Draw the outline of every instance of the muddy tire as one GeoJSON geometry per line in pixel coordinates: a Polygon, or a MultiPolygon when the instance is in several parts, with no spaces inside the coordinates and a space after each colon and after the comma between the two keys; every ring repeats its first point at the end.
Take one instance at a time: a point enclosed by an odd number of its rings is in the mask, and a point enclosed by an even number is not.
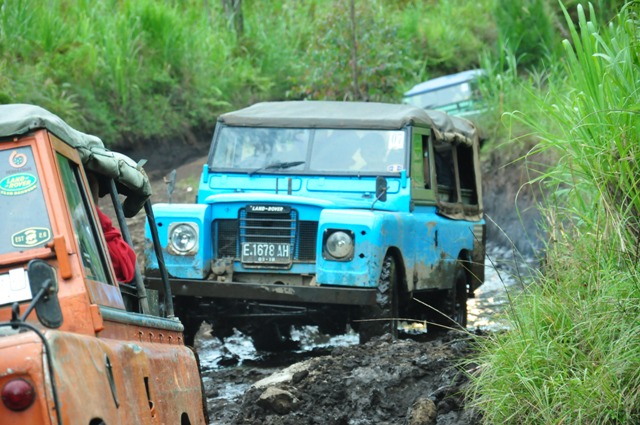
{"type": "Polygon", "coordinates": [[[444,313],[445,316],[437,312],[431,313],[431,321],[436,324],[433,330],[440,332],[446,331],[450,328],[457,329],[466,328],[467,324],[467,306],[468,290],[467,286],[468,280],[466,270],[460,261],[456,268],[453,285],[451,289],[443,292],[443,296],[440,301],[436,306],[440,312],[444,313]]]}
{"type": "Polygon", "coordinates": [[[377,287],[376,300],[376,305],[363,307],[361,317],[362,321],[357,326],[360,339],[360,343],[365,343],[374,338],[388,333],[392,335],[394,339],[398,337],[397,323],[398,311],[398,280],[395,260],[392,256],[388,255],[384,259],[377,287]]]}
{"type": "Polygon", "coordinates": [[[203,321],[201,318],[188,317],[183,320],[181,320],[183,324],[184,328],[183,337],[184,335],[184,342],[186,346],[195,347],[195,338],[203,321]]]}
{"type": "Polygon", "coordinates": [[[194,347],[195,341],[195,337],[201,326],[203,319],[195,314],[198,308],[197,304],[192,299],[185,297],[174,297],[174,308],[175,314],[180,320],[184,327],[183,336],[184,342],[186,346],[194,347]]]}
{"type": "Polygon", "coordinates": [[[294,350],[299,348],[299,342],[291,340],[291,327],[282,325],[272,324],[265,324],[267,325],[252,328],[249,334],[253,342],[254,348],[258,351],[278,352],[294,350]]]}
{"type": "Polygon", "coordinates": [[[468,276],[464,267],[461,265],[456,269],[455,287],[454,285],[455,291],[451,296],[453,304],[452,314],[451,316],[454,322],[462,328],[466,328],[468,311],[467,305],[468,291],[468,276]]]}

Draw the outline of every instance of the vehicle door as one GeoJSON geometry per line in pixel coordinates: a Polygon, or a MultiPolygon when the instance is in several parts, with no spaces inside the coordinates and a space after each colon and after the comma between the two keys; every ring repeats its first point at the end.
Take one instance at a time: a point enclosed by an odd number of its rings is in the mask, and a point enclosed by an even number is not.
{"type": "MultiPolygon", "coordinates": [[[[414,281],[416,290],[436,288],[441,282],[431,277],[436,273],[444,254],[441,242],[443,230],[442,225],[442,218],[437,215],[436,202],[437,196],[441,196],[438,191],[439,186],[436,180],[435,169],[436,165],[431,133],[429,129],[413,127],[411,137],[411,201],[414,224],[413,253],[415,266],[414,281]]],[[[442,192],[446,187],[442,185],[442,192]]]]}

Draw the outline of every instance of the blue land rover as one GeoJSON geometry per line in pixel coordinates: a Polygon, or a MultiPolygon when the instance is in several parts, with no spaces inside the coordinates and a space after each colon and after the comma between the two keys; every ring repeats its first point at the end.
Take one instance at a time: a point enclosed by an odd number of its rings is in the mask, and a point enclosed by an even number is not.
{"type": "MultiPolygon", "coordinates": [[[[466,325],[466,301],[483,282],[485,242],[477,132],[470,121],[409,105],[374,103],[319,101],[265,102],[219,116],[195,204],[155,204],[153,210],[175,299],[175,309],[192,339],[203,319],[212,325],[214,335],[223,338],[237,329],[251,336],[257,349],[289,348],[291,326],[314,324],[325,334],[343,333],[348,325],[359,332],[361,342],[387,332],[397,336],[399,319],[416,319],[449,326],[466,325]]],[[[155,256],[147,255],[146,282],[151,287],[159,286],[155,256]]]]}

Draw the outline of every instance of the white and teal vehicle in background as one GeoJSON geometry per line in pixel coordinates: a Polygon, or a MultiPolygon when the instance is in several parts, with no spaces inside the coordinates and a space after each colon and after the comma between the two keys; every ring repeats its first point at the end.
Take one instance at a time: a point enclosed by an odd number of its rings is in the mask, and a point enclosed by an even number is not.
{"type": "MultiPolygon", "coordinates": [[[[257,349],[289,348],[291,325],[318,325],[322,333],[343,334],[348,324],[358,331],[362,341],[387,332],[397,335],[397,318],[412,318],[450,325],[466,325],[466,300],[484,280],[484,232],[477,131],[470,121],[407,105],[374,103],[310,101],[260,103],[219,117],[194,204],[154,204],[154,215],[175,299],[175,311],[193,337],[203,319],[212,325],[214,335],[223,338],[237,329],[251,336],[257,349]],[[415,300],[434,306],[441,314],[415,300]]],[[[157,262],[151,254],[147,259],[146,282],[152,287],[160,285],[157,262]]]]}
{"type": "Polygon", "coordinates": [[[425,109],[431,109],[444,111],[451,115],[468,118],[474,117],[483,112],[486,108],[482,101],[477,81],[487,73],[481,69],[474,69],[434,78],[416,85],[404,93],[402,101],[407,104],[413,105],[425,109]]]}

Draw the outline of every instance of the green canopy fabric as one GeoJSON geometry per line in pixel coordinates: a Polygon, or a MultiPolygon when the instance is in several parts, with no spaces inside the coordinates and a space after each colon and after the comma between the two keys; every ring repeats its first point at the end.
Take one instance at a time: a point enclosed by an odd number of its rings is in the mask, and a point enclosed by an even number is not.
{"type": "Polygon", "coordinates": [[[231,126],[258,127],[313,128],[385,129],[398,130],[408,125],[431,128],[439,140],[451,143],[463,143],[472,145],[478,136],[476,127],[469,120],[451,116],[441,111],[427,110],[410,105],[369,102],[309,101],[285,101],[283,102],[266,102],[258,103],[246,108],[224,114],[218,118],[218,122],[231,126]]]}

